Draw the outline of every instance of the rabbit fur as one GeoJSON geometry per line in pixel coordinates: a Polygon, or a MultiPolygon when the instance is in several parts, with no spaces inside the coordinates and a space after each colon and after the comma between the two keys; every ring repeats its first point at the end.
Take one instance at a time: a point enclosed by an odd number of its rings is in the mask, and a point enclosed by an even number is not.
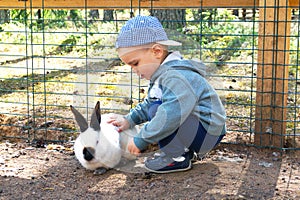
{"type": "Polygon", "coordinates": [[[127,147],[129,142],[138,132],[137,127],[130,129],[124,131],[120,133],[117,131],[116,127],[111,124],[107,123],[108,120],[111,116],[116,117],[122,117],[121,115],[111,114],[107,114],[101,115],[100,110],[100,102],[98,101],[93,112],[89,126],[85,118],[72,106],[70,106],[71,110],[74,115],[76,121],[80,128],[80,132],[81,132],[75,141],[74,146],[75,155],[76,157],[83,167],[89,170],[97,170],[100,174],[104,173],[109,169],[115,167],[120,161],[122,156],[128,159],[135,159],[135,156],[129,153],[127,147]]]}

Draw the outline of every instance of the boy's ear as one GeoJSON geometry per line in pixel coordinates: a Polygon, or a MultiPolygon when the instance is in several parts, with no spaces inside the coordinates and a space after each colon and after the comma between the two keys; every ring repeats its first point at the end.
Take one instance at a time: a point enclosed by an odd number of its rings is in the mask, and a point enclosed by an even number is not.
{"type": "Polygon", "coordinates": [[[162,45],[158,44],[154,44],[152,47],[152,51],[155,57],[158,58],[162,58],[160,57],[164,56],[164,51],[166,50],[162,45]]]}

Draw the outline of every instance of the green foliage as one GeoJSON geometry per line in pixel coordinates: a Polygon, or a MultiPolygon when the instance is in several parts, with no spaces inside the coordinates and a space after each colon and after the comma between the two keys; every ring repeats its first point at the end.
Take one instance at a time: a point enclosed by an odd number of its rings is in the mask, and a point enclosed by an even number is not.
{"type": "Polygon", "coordinates": [[[204,57],[208,57],[217,62],[222,62],[228,60],[233,56],[238,56],[243,53],[247,54],[251,54],[253,45],[257,45],[257,40],[253,38],[257,37],[257,27],[253,27],[253,22],[249,23],[240,21],[226,9],[220,9],[218,10],[203,10],[201,14],[196,15],[195,11],[187,12],[189,16],[190,21],[187,25],[187,29],[189,30],[188,34],[191,34],[194,40],[198,42],[202,46],[203,52],[202,52],[204,57]]]}
{"type": "Polygon", "coordinates": [[[61,43],[56,49],[53,53],[55,54],[59,54],[70,53],[73,49],[76,44],[77,44],[77,40],[80,39],[80,36],[76,36],[72,34],[68,38],[61,42],[61,43]]]}
{"type": "Polygon", "coordinates": [[[12,9],[14,10],[10,10],[11,19],[13,19],[13,21],[25,21],[29,18],[30,12],[26,11],[28,10],[24,10],[12,9]]]}
{"type": "Polygon", "coordinates": [[[21,43],[25,41],[26,39],[26,37],[24,33],[26,29],[23,23],[15,22],[14,23],[7,24],[9,23],[4,24],[3,23],[1,27],[2,31],[0,33],[0,42],[9,43],[21,43]]]}
{"type": "Polygon", "coordinates": [[[54,28],[61,28],[66,27],[70,25],[74,25],[77,27],[83,27],[86,25],[84,21],[84,15],[83,11],[79,10],[36,10],[38,9],[30,10],[20,10],[14,9],[10,11],[11,15],[12,23],[22,23],[29,27],[35,31],[42,30],[48,30],[54,28]]]}
{"type": "MultiPolygon", "coordinates": [[[[15,43],[19,43],[32,42],[38,44],[43,44],[43,37],[47,38],[47,43],[55,45],[45,45],[44,47],[46,54],[62,54],[69,53],[73,51],[84,53],[87,48],[91,48],[87,51],[92,52],[107,46],[113,46],[115,37],[100,33],[117,32],[122,23],[115,24],[112,22],[102,22],[88,23],[86,19],[87,12],[83,10],[11,10],[11,18],[13,19],[10,27],[3,25],[0,28],[0,41],[15,43]],[[90,34],[85,34],[87,27],[90,34]],[[42,32],[50,32],[43,36],[42,32]],[[52,33],[58,32],[60,34],[50,34],[52,33]],[[82,34],[77,33],[82,31],[82,34]],[[25,32],[28,33],[27,37],[25,32]]],[[[241,21],[229,11],[226,9],[208,9],[204,10],[196,9],[186,9],[186,26],[180,30],[183,36],[188,38],[195,47],[201,47],[202,60],[208,58],[220,65],[234,57],[253,54],[253,48],[257,46],[257,23],[241,21]]],[[[297,59],[298,55],[292,53],[291,57],[294,62],[297,59]]],[[[42,51],[36,47],[38,53],[42,51]]],[[[127,13],[121,15],[127,15],[127,13]]]]}

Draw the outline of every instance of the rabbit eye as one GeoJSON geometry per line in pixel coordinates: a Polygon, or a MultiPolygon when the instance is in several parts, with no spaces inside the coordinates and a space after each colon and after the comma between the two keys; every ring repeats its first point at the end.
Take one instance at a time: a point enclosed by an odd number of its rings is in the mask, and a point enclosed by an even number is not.
{"type": "Polygon", "coordinates": [[[96,143],[97,145],[99,141],[96,141],[96,143]]]}

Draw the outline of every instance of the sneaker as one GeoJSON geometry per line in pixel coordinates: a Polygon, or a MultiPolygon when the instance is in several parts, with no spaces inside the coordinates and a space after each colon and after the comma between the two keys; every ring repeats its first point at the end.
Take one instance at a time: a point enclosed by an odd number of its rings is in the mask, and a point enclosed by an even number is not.
{"type": "Polygon", "coordinates": [[[172,158],[167,156],[168,155],[162,155],[158,157],[151,159],[147,159],[145,162],[145,168],[150,171],[152,172],[159,173],[169,173],[173,172],[186,171],[190,169],[191,169],[192,166],[190,156],[187,156],[187,154],[182,155],[184,156],[180,156],[176,158],[172,158]]]}

